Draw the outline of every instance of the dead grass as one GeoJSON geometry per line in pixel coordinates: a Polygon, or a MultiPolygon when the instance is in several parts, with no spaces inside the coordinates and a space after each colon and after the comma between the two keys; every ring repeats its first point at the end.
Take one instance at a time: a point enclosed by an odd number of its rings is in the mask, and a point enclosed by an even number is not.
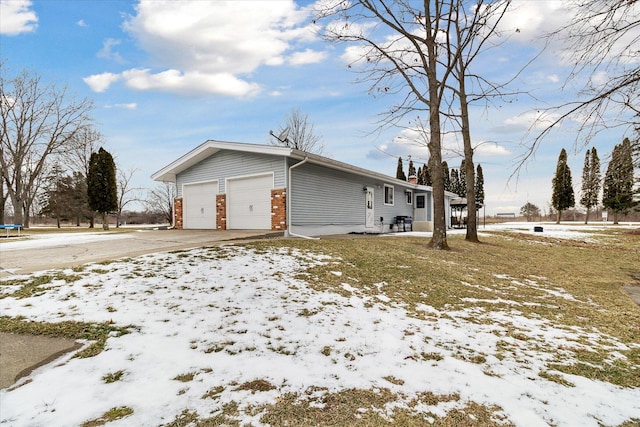
{"type": "Polygon", "coordinates": [[[81,424],[81,427],[94,427],[101,426],[113,421],[121,419],[130,415],[134,412],[132,408],[125,406],[120,407],[116,407],[112,408],[106,412],[99,418],[87,421],[81,424]]]}
{"type": "Polygon", "coordinates": [[[112,337],[118,337],[129,333],[133,326],[122,327],[118,327],[108,323],[91,323],[68,321],[53,323],[49,323],[29,321],[21,317],[14,318],[6,316],[0,316],[0,332],[19,334],[42,335],[53,337],[61,337],[75,339],[85,339],[93,342],[90,346],[76,353],[74,357],[78,357],[82,358],[95,356],[101,352],[104,348],[107,338],[112,337]]]}
{"type": "MultiPolygon", "coordinates": [[[[640,387],[640,309],[621,288],[640,278],[640,238],[635,234],[612,231],[599,236],[581,240],[555,239],[531,234],[507,233],[485,237],[482,244],[467,243],[461,235],[448,236],[452,251],[433,251],[426,248],[427,240],[423,238],[397,237],[309,241],[305,240],[288,240],[251,243],[252,247],[264,248],[270,246],[292,247],[330,255],[340,261],[311,268],[303,279],[309,282],[314,289],[350,295],[342,285],[347,282],[359,295],[374,297],[382,293],[391,300],[388,304],[401,304],[414,316],[424,318],[429,315],[417,309],[420,305],[428,305],[442,312],[472,308],[480,312],[508,311],[515,309],[526,317],[547,320],[556,327],[570,329],[576,327],[586,331],[596,330],[629,345],[628,349],[619,351],[626,359],[611,360],[611,351],[603,350],[607,343],[598,343],[592,351],[569,350],[578,362],[568,364],[561,354],[549,369],[601,380],[628,387],[640,387]],[[338,277],[334,271],[343,272],[338,277]]],[[[509,330],[508,337],[525,342],[530,340],[529,332],[507,324],[500,324],[509,330]]],[[[483,363],[485,355],[472,356],[475,363],[483,363]]],[[[487,321],[470,316],[466,321],[479,322],[487,321]]]]}
{"type": "Polygon", "coordinates": [[[309,426],[392,426],[409,427],[429,425],[443,427],[469,426],[473,427],[510,426],[499,413],[500,408],[490,408],[471,402],[461,409],[451,410],[445,417],[439,417],[432,413],[422,414],[413,413],[412,408],[418,405],[427,405],[434,406],[440,403],[460,400],[458,395],[436,395],[432,393],[424,393],[409,403],[409,409],[400,409],[390,410],[385,406],[397,400],[398,396],[386,389],[370,390],[349,389],[338,393],[327,393],[317,400],[287,393],[275,404],[257,408],[264,413],[260,421],[275,426],[287,425],[304,427],[309,426]]]}

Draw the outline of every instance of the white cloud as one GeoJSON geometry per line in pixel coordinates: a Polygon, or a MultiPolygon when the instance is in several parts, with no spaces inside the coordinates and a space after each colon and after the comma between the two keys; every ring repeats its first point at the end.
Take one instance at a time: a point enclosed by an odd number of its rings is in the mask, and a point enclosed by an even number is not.
{"type": "Polygon", "coordinates": [[[514,132],[525,132],[531,130],[546,128],[559,118],[558,114],[553,114],[541,111],[531,111],[505,119],[502,126],[498,127],[501,133],[505,131],[514,132]]]}
{"type": "Polygon", "coordinates": [[[135,110],[137,107],[137,103],[123,103],[121,104],[115,104],[115,107],[124,109],[135,110]]]}
{"type": "Polygon", "coordinates": [[[320,62],[327,57],[327,53],[323,52],[315,51],[311,49],[306,49],[305,51],[293,53],[289,58],[288,61],[291,65],[300,65],[316,63],[320,62]]]}
{"type": "Polygon", "coordinates": [[[594,86],[602,86],[606,84],[610,81],[610,77],[606,71],[600,71],[591,76],[590,81],[594,86]]]}
{"type": "Polygon", "coordinates": [[[125,62],[121,56],[118,52],[113,50],[113,48],[121,44],[121,40],[110,38],[106,38],[108,39],[104,40],[102,49],[97,53],[97,57],[102,58],[115,60],[115,61],[120,63],[125,62]]]}
{"type": "Polygon", "coordinates": [[[183,72],[173,69],[153,74],[149,69],[130,69],[121,74],[128,87],[138,90],[159,90],[189,95],[206,95],[249,96],[258,92],[260,87],[256,84],[245,82],[228,73],[205,74],[198,72],[183,72]]]}
{"type": "Polygon", "coordinates": [[[0,34],[11,36],[34,31],[37,28],[38,18],[37,14],[31,8],[32,4],[30,0],[4,0],[0,2],[0,34]]]}
{"type": "Polygon", "coordinates": [[[102,92],[106,91],[111,84],[121,79],[121,75],[106,72],[101,74],[92,75],[82,79],[94,92],[102,92]]]}
{"type": "MultiPolygon", "coordinates": [[[[179,2],[163,0],[141,0],[136,7],[136,14],[127,19],[123,27],[151,57],[154,68],[135,68],[123,72],[121,76],[129,87],[139,90],[158,90],[174,92],[181,94],[208,94],[238,96],[250,96],[259,92],[259,84],[247,81],[243,76],[251,73],[261,66],[297,65],[320,62],[327,54],[307,49],[296,51],[294,43],[314,41],[316,25],[308,23],[309,11],[300,7],[292,0],[270,2],[254,1],[179,2]]],[[[111,49],[120,42],[108,38],[98,56],[116,59],[120,56],[111,49]]],[[[101,80],[92,76],[86,79],[101,80]]],[[[107,87],[98,85],[103,91],[107,87]]]]}
{"type": "Polygon", "coordinates": [[[502,20],[499,26],[501,31],[507,31],[512,40],[526,43],[538,39],[543,35],[556,30],[568,22],[570,11],[562,1],[558,0],[540,0],[536,1],[522,0],[515,0],[502,20]]]}
{"type": "Polygon", "coordinates": [[[76,25],[80,27],[88,27],[88,24],[82,19],[80,19],[80,20],[76,22],[76,25]]]}

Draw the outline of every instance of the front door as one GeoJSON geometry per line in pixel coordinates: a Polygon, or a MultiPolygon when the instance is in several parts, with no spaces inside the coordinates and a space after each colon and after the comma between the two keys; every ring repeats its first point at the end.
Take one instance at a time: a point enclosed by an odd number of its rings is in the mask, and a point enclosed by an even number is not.
{"type": "Polygon", "coordinates": [[[365,200],[366,204],[365,209],[365,228],[374,228],[374,191],[373,187],[366,187],[366,195],[365,200]]]}
{"type": "Polygon", "coordinates": [[[414,221],[427,221],[427,210],[426,195],[422,194],[415,196],[414,217],[414,221]]]}

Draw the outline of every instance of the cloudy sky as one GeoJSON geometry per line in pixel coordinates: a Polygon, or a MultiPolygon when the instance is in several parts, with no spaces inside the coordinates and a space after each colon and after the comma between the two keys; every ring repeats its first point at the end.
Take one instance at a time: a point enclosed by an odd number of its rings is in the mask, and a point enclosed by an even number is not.
{"type": "MultiPolygon", "coordinates": [[[[328,44],[318,36],[324,21],[313,21],[313,1],[162,1],[0,0],[0,55],[8,76],[27,69],[60,86],[66,85],[72,94],[94,100],[96,126],[106,139],[105,148],[113,154],[120,169],[135,170],[135,186],[151,188],[156,185],[149,176],[207,139],[268,144],[270,130],[276,130],[294,107],[309,115],[331,158],[395,176],[396,157],[411,154],[417,163],[427,161],[427,149],[416,144],[411,129],[386,128],[376,133],[377,122],[394,100],[389,96],[371,96],[367,84],[357,83],[358,74],[348,67],[351,51],[347,45],[328,44]]],[[[472,108],[472,137],[477,148],[475,159],[484,169],[487,213],[517,212],[527,200],[546,210],[551,196],[551,181],[561,147],[568,149],[575,190],[579,191],[585,148],[576,142],[575,123],[570,121],[544,139],[534,157],[524,165],[517,178],[510,178],[533,134],[530,128],[540,110],[574,99],[581,80],[565,85],[570,68],[559,53],[562,47],[551,45],[514,80],[509,90],[527,92],[490,105],[478,105],[472,108]]],[[[477,69],[494,81],[504,81],[515,76],[522,66],[540,52],[544,44],[540,36],[569,18],[560,1],[520,1],[515,1],[513,10],[504,21],[504,29],[511,34],[510,40],[481,59],[477,69]]],[[[614,145],[622,141],[625,130],[617,129],[600,135],[592,141],[604,161],[614,145]]],[[[458,167],[461,159],[455,139],[446,139],[448,165],[458,167]]]]}

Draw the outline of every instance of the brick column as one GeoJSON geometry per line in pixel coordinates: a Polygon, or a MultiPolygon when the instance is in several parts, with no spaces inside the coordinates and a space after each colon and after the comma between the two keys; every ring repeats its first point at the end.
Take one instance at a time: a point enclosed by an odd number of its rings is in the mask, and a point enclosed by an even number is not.
{"type": "Polygon", "coordinates": [[[177,229],[183,229],[183,199],[181,198],[177,198],[175,199],[174,200],[174,228],[177,229]]]}
{"type": "Polygon", "coordinates": [[[226,194],[218,194],[216,197],[216,229],[221,230],[226,230],[226,194]]]}
{"type": "Polygon", "coordinates": [[[279,231],[286,230],[287,226],[286,217],[286,189],[271,189],[271,229],[274,231],[279,231]]]}

